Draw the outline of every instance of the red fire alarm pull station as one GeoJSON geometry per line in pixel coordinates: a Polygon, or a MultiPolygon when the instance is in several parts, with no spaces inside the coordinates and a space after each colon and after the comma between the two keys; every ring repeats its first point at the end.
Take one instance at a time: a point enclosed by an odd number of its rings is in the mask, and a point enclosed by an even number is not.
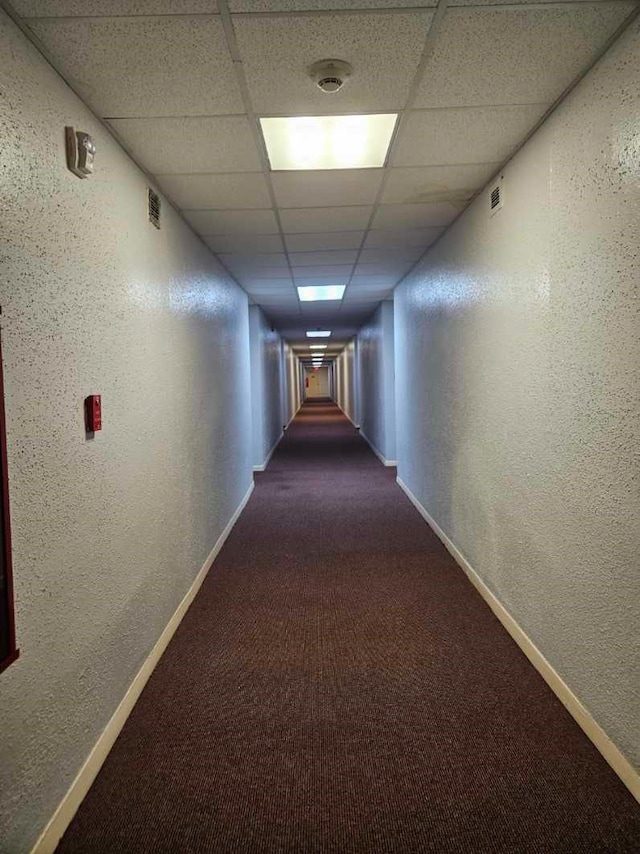
{"type": "Polygon", "coordinates": [[[101,408],[101,395],[89,395],[85,400],[85,414],[86,432],[93,432],[100,431],[102,427],[101,408]]]}

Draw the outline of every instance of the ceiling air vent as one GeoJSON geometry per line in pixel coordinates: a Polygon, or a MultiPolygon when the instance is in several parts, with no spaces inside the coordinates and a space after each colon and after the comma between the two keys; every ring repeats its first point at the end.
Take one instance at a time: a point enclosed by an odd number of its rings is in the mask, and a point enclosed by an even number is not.
{"type": "Polygon", "coordinates": [[[161,201],[159,195],[149,188],[148,191],[148,214],[149,220],[156,228],[160,229],[161,201]]]}
{"type": "Polygon", "coordinates": [[[503,208],[503,187],[501,182],[492,187],[490,194],[490,215],[492,216],[503,208]]]}

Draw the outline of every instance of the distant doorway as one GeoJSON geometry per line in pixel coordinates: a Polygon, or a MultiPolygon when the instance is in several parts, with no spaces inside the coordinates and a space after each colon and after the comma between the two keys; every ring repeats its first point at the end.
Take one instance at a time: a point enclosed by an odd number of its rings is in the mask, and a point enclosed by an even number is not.
{"type": "Polygon", "coordinates": [[[320,397],[324,398],[329,397],[329,389],[328,368],[320,368],[317,370],[310,370],[306,372],[306,397],[310,399],[320,397]]]}

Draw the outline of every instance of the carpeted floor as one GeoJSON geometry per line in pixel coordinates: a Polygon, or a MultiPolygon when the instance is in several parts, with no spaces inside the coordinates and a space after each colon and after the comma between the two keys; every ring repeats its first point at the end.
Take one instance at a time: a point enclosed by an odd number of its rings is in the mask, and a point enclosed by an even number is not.
{"type": "Polygon", "coordinates": [[[310,402],[295,420],[265,473],[256,476],[256,490],[144,692],[93,787],[60,845],[59,852],[124,854],[202,852],[381,852],[518,852],[637,852],[640,848],[640,808],[520,652],[396,484],[394,469],[385,469],[333,404],[310,402]]]}

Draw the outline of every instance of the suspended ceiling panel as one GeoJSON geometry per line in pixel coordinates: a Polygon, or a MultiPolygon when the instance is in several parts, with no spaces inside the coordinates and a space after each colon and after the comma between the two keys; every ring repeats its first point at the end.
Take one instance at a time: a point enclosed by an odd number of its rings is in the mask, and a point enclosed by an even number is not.
{"type": "Polygon", "coordinates": [[[34,33],[58,59],[60,70],[65,78],[73,80],[78,93],[103,117],[146,117],[243,113],[243,105],[231,58],[227,49],[220,16],[189,16],[62,18],[32,20],[30,26],[34,33]]]}
{"type": "Polygon", "coordinates": [[[452,8],[446,16],[425,70],[414,105],[419,108],[485,106],[517,104],[551,103],[571,79],[580,72],[586,57],[591,56],[597,48],[603,32],[612,32],[620,21],[620,2],[608,2],[530,7],[521,9],[493,8],[452,8]]]}
{"type": "Polygon", "coordinates": [[[199,0],[14,0],[14,6],[67,81],[108,123],[130,153],[150,174],[234,277],[293,344],[306,346],[305,329],[322,327],[334,330],[327,353],[337,352],[479,190],[485,186],[559,96],[589,67],[637,4],[628,0],[552,3],[491,0],[453,0],[436,16],[437,0],[199,0]],[[399,120],[385,168],[306,172],[271,172],[257,119],[262,116],[347,114],[357,112],[398,112],[399,120]],[[354,73],[339,92],[329,96],[315,88],[307,69],[316,60],[336,57],[352,63],[354,73]],[[343,301],[300,304],[295,287],[300,284],[347,284],[343,301]]]}
{"type": "Polygon", "coordinates": [[[203,174],[225,172],[259,172],[261,165],[256,145],[246,116],[204,117],[186,117],[179,116],[169,118],[123,119],[111,118],[108,122],[131,154],[152,174],[203,174]]]}
{"type": "Polygon", "coordinates": [[[432,12],[417,13],[290,16],[280,17],[256,17],[238,16],[234,21],[237,41],[244,68],[253,109],[260,115],[310,115],[340,113],[393,112],[401,109],[406,101],[419,61],[427,32],[433,16],[432,12]],[[348,60],[357,71],[334,99],[314,87],[305,71],[309,65],[319,60],[333,57],[348,60]]]}

